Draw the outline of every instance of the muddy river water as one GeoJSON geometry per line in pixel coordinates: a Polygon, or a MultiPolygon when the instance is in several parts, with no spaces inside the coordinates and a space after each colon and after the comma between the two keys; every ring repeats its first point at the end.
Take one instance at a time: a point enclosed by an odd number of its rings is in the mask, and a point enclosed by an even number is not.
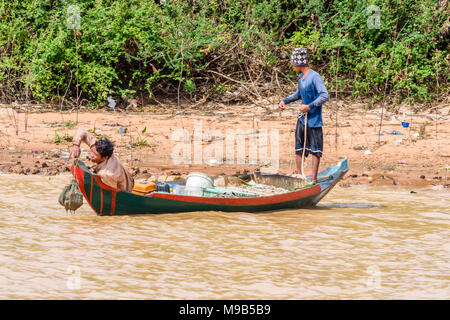
{"type": "Polygon", "coordinates": [[[349,188],[336,188],[325,197],[317,208],[253,214],[245,213],[202,212],[156,215],[96,217],[86,203],[73,215],[67,214],[56,200],[63,186],[71,180],[69,176],[42,177],[37,176],[0,175],[0,297],[6,299],[450,299],[450,196],[448,189],[430,188],[353,186],[349,188]]]}

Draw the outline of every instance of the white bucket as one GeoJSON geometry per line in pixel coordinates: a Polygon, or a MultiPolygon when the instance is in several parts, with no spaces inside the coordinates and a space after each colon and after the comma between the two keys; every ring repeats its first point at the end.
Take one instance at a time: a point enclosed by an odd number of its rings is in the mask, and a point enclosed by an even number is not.
{"type": "Polygon", "coordinates": [[[186,187],[194,187],[205,188],[212,187],[213,185],[213,181],[206,175],[202,173],[197,172],[193,172],[188,175],[186,179],[186,187]]]}

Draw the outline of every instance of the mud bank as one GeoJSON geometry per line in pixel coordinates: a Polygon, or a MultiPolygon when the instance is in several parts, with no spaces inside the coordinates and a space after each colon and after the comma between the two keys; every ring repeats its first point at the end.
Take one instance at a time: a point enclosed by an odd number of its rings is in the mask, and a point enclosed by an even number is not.
{"type": "MultiPolygon", "coordinates": [[[[70,172],[71,162],[68,158],[71,139],[79,126],[100,136],[105,136],[114,142],[116,153],[136,178],[153,177],[161,181],[182,177],[192,171],[201,171],[211,175],[259,170],[274,171],[273,165],[282,173],[295,174],[294,135],[298,107],[291,105],[280,114],[275,103],[260,106],[252,105],[237,105],[233,106],[217,105],[199,109],[148,108],[142,112],[109,111],[103,110],[76,113],[45,111],[35,106],[31,108],[32,112],[17,112],[7,105],[0,105],[0,172],[21,174],[52,175],[70,172]],[[226,139],[231,134],[242,135],[246,146],[238,153],[233,151],[232,160],[228,158],[226,139]],[[252,152],[261,156],[261,147],[266,159],[252,163],[252,152]],[[253,143],[258,143],[259,149],[252,149],[253,143]],[[250,140],[253,133],[257,140],[250,140]],[[189,144],[188,149],[182,146],[189,144]]],[[[324,105],[324,154],[319,168],[331,167],[346,156],[349,160],[350,171],[341,183],[343,187],[358,184],[381,185],[440,185],[447,189],[450,179],[449,174],[450,154],[449,141],[450,125],[449,106],[444,106],[438,114],[415,114],[405,108],[396,114],[384,112],[383,125],[379,130],[381,110],[364,111],[361,105],[355,104],[341,109],[336,122],[336,113],[324,105]],[[408,128],[401,125],[402,120],[409,123],[408,128]]],[[[84,144],[82,158],[86,158],[89,150],[84,144]]],[[[308,158],[305,172],[310,173],[310,162],[308,158]]]]}

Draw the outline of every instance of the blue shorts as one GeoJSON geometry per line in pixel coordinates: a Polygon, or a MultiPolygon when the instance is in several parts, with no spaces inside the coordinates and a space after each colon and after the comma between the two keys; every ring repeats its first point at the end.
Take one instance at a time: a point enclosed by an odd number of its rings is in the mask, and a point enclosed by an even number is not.
{"type": "MultiPolygon", "coordinates": [[[[306,138],[305,157],[311,154],[318,157],[322,157],[323,149],[323,134],[322,127],[307,127],[306,138]]],[[[305,128],[301,121],[298,119],[296,127],[295,136],[295,150],[296,154],[303,155],[304,137],[304,132],[305,128]]]]}

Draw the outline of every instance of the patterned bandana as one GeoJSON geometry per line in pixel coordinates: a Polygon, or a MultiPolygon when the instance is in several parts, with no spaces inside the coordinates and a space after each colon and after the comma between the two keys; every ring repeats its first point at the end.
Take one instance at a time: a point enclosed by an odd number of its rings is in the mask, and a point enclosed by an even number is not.
{"type": "Polygon", "coordinates": [[[307,55],[307,49],[303,47],[299,48],[295,48],[293,51],[290,62],[292,66],[307,66],[309,65],[309,61],[307,55]]]}

